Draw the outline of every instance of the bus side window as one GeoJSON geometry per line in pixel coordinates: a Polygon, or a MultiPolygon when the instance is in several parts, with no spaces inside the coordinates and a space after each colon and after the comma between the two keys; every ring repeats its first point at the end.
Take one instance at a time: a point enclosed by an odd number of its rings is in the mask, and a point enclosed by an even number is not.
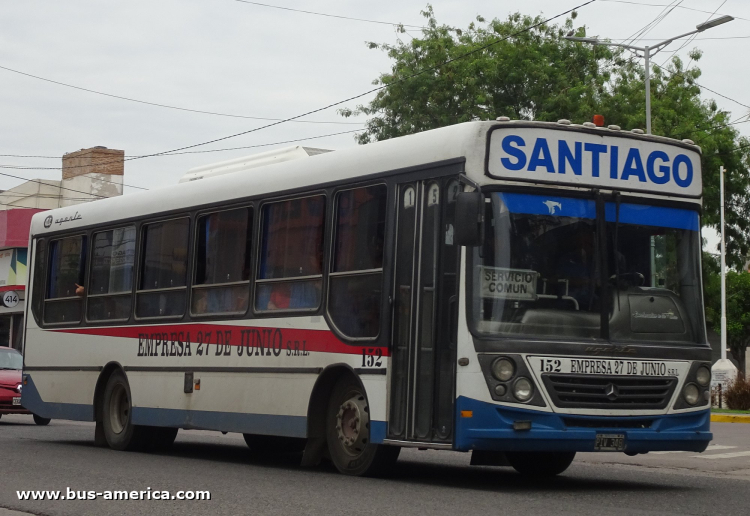
{"type": "Polygon", "coordinates": [[[346,336],[357,339],[375,339],[379,334],[383,278],[383,259],[387,190],[386,185],[376,185],[339,192],[336,197],[336,213],[333,260],[330,277],[328,313],[336,327],[346,336]]]}
{"type": "Polygon", "coordinates": [[[265,204],[262,209],[261,240],[255,304],[256,311],[292,311],[296,310],[315,311],[320,305],[322,284],[325,213],[325,196],[318,195],[309,197],[265,204]]]}
{"type": "Polygon", "coordinates": [[[141,270],[136,300],[136,316],[141,318],[160,317],[181,317],[185,312],[186,305],[188,249],[189,231],[190,222],[188,217],[144,225],[142,237],[142,250],[140,258],[141,270]]]}
{"type": "Polygon", "coordinates": [[[245,314],[249,303],[250,262],[252,253],[252,208],[238,208],[199,216],[197,223],[197,235],[195,275],[192,292],[191,313],[195,315],[206,315],[219,313],[232,314],[245,314]]]}
{"type": "Polygon", "coordinates": [[[91,321],[112,320],[127,320],[130,314],[136,239],[136,230],[133,225],[97,233],[93,237],[93,257],[90,272],[87,300],[87,319],[91,321]]]}
{"type": "Polygon", "coordinates": [[[45,296],[44,321],[51,324],[81,322],[82,304],[86,249],[86,236],[74,236],[51,241],[49,247],[47,287],[45,296]]]}

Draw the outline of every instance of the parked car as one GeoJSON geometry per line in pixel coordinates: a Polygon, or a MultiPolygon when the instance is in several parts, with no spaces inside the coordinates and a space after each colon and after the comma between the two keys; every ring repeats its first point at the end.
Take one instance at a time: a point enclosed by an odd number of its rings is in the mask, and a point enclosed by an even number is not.
{"type": "MultiPolygon", "coordinates": [[[[22,378],[22,371],[23,359],[21,354],[13,348],[0,347],[0,418],[5,414],[31,414],[31,412],[21,406],[22,378]]],[[[32,413],[36,425],[47,425],[51,419],[41,417],[32,413]]]]}

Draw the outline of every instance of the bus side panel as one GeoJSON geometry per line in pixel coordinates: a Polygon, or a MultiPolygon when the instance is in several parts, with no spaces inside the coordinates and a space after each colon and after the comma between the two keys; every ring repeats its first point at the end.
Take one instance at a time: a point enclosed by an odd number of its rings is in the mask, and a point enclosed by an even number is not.
{"type": "MultiPolygon", "coordinates": [[[[172,356],[180,346],[170,341],[156,346],[139,339],[29,328],[31,346],[27,350],[27,377],[33,385],[27,394],[36,413],[62,419],[92,420],[94,393],[100,370],[112,361],[124,367],[131,389],[134,424],[167,426],[301,437],[306,437],[309,400],[319,372],[332,363],[346,364],[353,369],[361,367],[363,359],[357,348],[343,348],[335,352],[309,351],[316,343],[304,342],[298,349],[295,342],[285,342],[281,349],[256,353],[241,345],[241,338],[232,339],[232,346],[202,345],[200,356],[196,343],[192,341],[188,355],[186,342],[182,342],[182,356],[172,356]],[[193,374],[193,393],[185,393],[186,372],[193,374]],[[198,380],[201,387],[195,389],[198,380]]],[[[363,374],[361,378],[369,398],[373,429],[372,442],[381,442],[385,435],[386,403],[386,374],[363,374]]],[[[252,320],[253,325],[283,322],[277,319],[273,321],[252,320]]],[[[314,329],[319,331],[327,327],[323,321],[314,329]]],[[[286,320],[283,331],[287,331],[291,321],[286,320]]],[[[213,328],[231,328],[214,323],[213,328]]],[[[240,334],[236,327],[231,326],[233,334],[240,334]]],[[[111,333],[113,329],[101,329],[111,333]]]]}

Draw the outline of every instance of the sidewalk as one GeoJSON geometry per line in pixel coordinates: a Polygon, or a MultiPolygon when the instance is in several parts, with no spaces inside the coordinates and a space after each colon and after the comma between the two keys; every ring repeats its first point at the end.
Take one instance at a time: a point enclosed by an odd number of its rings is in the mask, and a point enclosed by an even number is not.
{"type": "Polygon", "coordinates": [[[750,414],[745,415],[745,414],[719,413],[711,413],[711,422],[730,423],[750,423],[750,414]]]}

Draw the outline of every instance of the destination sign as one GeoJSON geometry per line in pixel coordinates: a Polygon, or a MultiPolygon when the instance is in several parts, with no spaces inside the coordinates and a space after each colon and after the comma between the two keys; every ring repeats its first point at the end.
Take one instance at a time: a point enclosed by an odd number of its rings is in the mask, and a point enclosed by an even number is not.
{"type": "Polygon", "coordinates": [[[529,358],[529,363],[538,374],[551,373],[600,376],[632,376],[655,377],[681,377],[686,374],[688,366],[687,362],[634,360],[628,359],[572,358],[564,357],[549,357],[538,356],[529,358]]]}
{"type": "Polygon", "coordinates": [[[536,290],[537,279],[538,273],[532,270],[486,267],[480,267],[481,281],[481,298],[498,298],[512,300],[521,300],[534,301],[537,299],[536,290]]]}
{"type": "Polygon", "coordinates": [[[701,196],[702,187],[700,154],[696,151],[680,146],[619,136],[613,131],[603,130],[601,135],[562,129],[518,128],[499,128],[491,132],[487,172],[490,177],[501,179],[562,183],[570,185],[620,190],[636,190],[680,196],[701,196]]]}

